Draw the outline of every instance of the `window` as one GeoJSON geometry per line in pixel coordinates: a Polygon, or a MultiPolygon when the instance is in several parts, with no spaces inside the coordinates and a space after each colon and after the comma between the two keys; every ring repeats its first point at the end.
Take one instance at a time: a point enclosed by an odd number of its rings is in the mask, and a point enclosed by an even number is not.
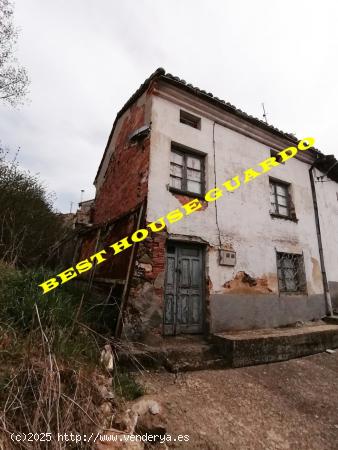
{"type": "Polygon", "coordinates": [[[306,284],[304,264],[303,255],[299,254],[291,254],[287,253],[277,252],[277,267],[279,290],[280,292],[297,294],[302,293],[306,293],[306,284]]]}
{"type": "Polygon", "coordinates": [[[204,195],[204,190],[203,176],[204,172],[204,158],[205,157],[190,153],[186,153],[179,149],[173,148],[171,152],[170,175],[170,189],[176,190],[187,193],[204,195]]]}
{"type": "Polygon", "coordinates": [[[280,181],[270,179],[270,198],[271,208],[270,212],[271,214],[285,217],[290,218],[290,204],[289,189],[289,185],[280,181]]]}
{"type": "Polygon", "coordinates": [[[201,119],[185,111],[181,110],[180,111],[180,122],[184,124],[188,125],[192,127],[200,130],[201,128],[201,119]]]}

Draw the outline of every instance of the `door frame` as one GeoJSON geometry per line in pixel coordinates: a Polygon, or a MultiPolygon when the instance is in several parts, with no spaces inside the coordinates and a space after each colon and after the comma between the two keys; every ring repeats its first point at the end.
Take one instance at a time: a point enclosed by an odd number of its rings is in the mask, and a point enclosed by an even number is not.
{"type": "MultiPolygon", "coordinates": [[[[176,320],[174,322],[172,325],[165,324],[165,310],[167,278],[168,273],[167,270],[167,255],[168,257],[167,249],[169,245],[173,245],[176,247],[198,247],[201,251],[202,282],[201,285],[201,331],[194,333],[183,333],[188,335],[191,334],[205,334],[206,330],[206,320],[207,308],[206,301],[207,297],[206,286],[206,244],[199,242],[182,239],[183,240],[175,239],[167,239],[166,243],[165,260],[165,274],[163,296],[163,336],[176,336],[180,334],[176,332],[176,320]]],[[[177,314],[175,310],[175,320],[177,318],[177,314]]]]}

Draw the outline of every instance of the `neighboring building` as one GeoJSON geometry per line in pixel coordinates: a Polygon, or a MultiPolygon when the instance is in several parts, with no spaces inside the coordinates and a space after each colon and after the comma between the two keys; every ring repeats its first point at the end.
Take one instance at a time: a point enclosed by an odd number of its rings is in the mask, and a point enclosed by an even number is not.
{"type": "MultiPolygon", "coordinates": [[[[112,283],[114,293],[123,294],[124,331],[131,337],[141,339],[150,335],[211,332],[266,327],[274,327],[321,318],[329,312],[331,299],[338,308],[338,168],[333,157],[325,157],[316,150],[307,150],[234,192],[227,192],[214,203],[202,201],[203,209],[167,227],[164,231],[153,234],[137,246],[120,253],[96,268],[95,277],[112,283]],[[321,256],[309,170],[314,161],[317,168],[312,169],[318,204],[323,251],[321,256]],[[322,272],[326,269],[327,283],[323,282],[322,272]],[[331,292],[324,292],[324,285],[329,286],[331,292]]],[[[93,225],[83,239],[79,260],[116,241],[195,198],[201,198],[209,190],[289,146],[298,146],[296,138],[244,113],[233,106],[158,69],[136,92],[117,115],[95,180],[96,196],[92,213],[93,225]]]]}
{"type": "Polygon", "coordinates": [[[61,218],[65,226],[69,228],[74,228],[75,214],[73,213],[58,213],[57,215],[61,218]]]}
{"type": "Polygon", "coordinates": [[[84,226],[88,226],[91,225],[92,221],[92,210],[94,202],[94,198],[89,200],[83,201],[79,203],[79,208],[76,212],[74,222],[74,227],[84,226]]]}
{"type": "Polygon", "coordinates": [[[73,229],[85,226],[91,226],[92,222],[92,208],[94,203],[94,199],[89,200],[78,203],[79,207],[75,213],[60,213],[59,215],[63,221],[66,226],[73,229]]]}

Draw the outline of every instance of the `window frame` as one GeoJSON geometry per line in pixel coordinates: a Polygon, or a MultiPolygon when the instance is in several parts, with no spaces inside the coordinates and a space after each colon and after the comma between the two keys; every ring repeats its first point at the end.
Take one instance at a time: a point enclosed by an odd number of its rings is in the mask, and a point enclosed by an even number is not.
{"type": "MultiPolygon", "coordinates": [[[[307,285],[305,268],[304,257],[304,253],[295,253],[281,252],[276,250],[276,263],[277,271],[278,289],[279,295],[307,295],[307,285]],[[287,283],[285,282],[286,278],[284,273],[285,267],[283,268],[281,265],[281,258],[284,256],[282,255],[296,257],[298,261],[297,262],[298,268],[297,266],[298,275],[297,273],[298,278],[297,283],[299,285],[300,289],[296,291],[286,290],[287,283]],[[281,279],[279,273],[283,274],[281,279]],[[282,288],[282,283],[285,287],[285,289],[282,288]]],[[[292,267],[293,271],[295,271],[295,267],[292,267]]]]}
{"type": "Polygon", "coordinates": [[[269,193],[270,211],[270,215],[274,217],[282,218],[287,219],[294,220],[291,214],[291,206],[292,208],[291,199],[290,188],[291,184],[287,182],[271,177],[269,177],[269,193]],[[286,196],[285,195],[287,205],[279,205],[278,201],[277,186],[281,186],[284,190],[285,188],[286,196]],[[271,183],[274,187],[274,198],[277,211],[272,211],[271,194],[271,183]],[[287,208],[287,214],[280,214],[278,206],[282,206],[287,208]]]}
{"type": "Polygon", "coordinates": [[[197,150],[192,149],[181,145],[176,143],[172,143],[170,151],[170,160],[169,191],[193,197],[199,198],[203,198],[206,192],[205,173],[205,164],[206,154],[197,150]],[[201,193],[192,192],[187,190],[187,157],[190,156],[196,158],[200,160],[201,168],[200,173],[201,171],[201,193]],[[178,154],[183,157],[182,176],[182,189],[176,188],[171,185],[171,177],[176,178],[171,173],[171,165],[174,164],[171,157],[172,153],[178,154]]]}
{"type": "Polygon", "coordinates": [[[201,118],[187,111],[180,109],[180,113],[179,122],[183,124],[189,126],[194,129],[201,130],[201,118]]]}

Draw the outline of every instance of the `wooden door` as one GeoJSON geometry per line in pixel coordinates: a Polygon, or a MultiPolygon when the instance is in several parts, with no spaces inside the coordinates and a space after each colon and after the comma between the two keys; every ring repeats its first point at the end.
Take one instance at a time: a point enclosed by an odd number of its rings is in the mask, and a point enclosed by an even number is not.
{"type": "Polygon", "coordinates": [[[200,333],[203,329],[203,277],[204,273],[203,260],[203,249],[201,246],[184,244],[174,244],[170,243],[167,247],[167,263],[165,297],[164,333],[170,335],[174,335],[182,333],[200,333]]]}

